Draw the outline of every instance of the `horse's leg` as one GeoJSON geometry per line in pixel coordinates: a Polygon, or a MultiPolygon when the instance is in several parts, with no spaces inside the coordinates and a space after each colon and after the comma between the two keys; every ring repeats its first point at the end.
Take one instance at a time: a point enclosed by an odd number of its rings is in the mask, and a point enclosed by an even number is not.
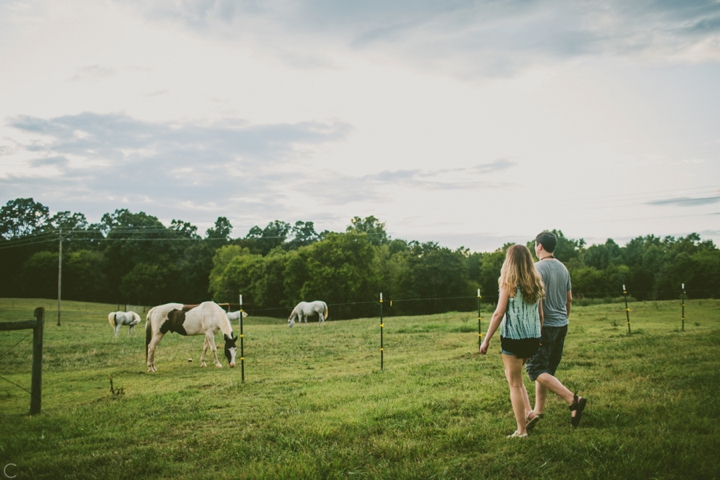
{"type": "Polygon", "coordinates": [[[148,346],[148,355],[147,362],[148,372],[156,372],[157,370],[154,364],[154,356],[155,350],[157,346],[160,342],[163,337],[163,334],[158,332],[154,334],[148,346]]]}
{"type": "Polygon", "coordinates": [[[119,336],[119,331],[122,325],[121,324],[117,324],[114,329],[114,336],[117,337],[119,336]]]}
{"type": "Polygon", "coordinates": [[[218,368],[222,368],[222,365],[218,359],[217,350],[215,343],[214,333],[211,331],[206,332],[206,341],[209,345],[213,353],[214,357],[215,366],[218,368]]]}
{"type": "Polygon", "coordinates": [[[201,358],[201,367],[206,367],[206,362],[205,360],[206,352],[209,346],[209,343],[207,334],[206,333],[205,337],[201,358]]]}

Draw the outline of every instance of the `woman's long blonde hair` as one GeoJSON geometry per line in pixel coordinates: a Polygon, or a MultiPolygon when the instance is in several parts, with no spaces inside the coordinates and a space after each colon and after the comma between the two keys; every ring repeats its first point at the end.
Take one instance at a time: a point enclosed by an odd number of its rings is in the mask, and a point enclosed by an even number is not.
{"type": "Polygon", "coordinates": [[[514,297],[519,286],[523,297],[528,303],[533,304],[545,295],[544,286],[542,279],[535,269],[532,257],[528,248],[522,245],[514,245],[508,249],[505,262],[503,263],[499,280],[499,284],[500,288],[507,290],[510,297],[514,297]]]}

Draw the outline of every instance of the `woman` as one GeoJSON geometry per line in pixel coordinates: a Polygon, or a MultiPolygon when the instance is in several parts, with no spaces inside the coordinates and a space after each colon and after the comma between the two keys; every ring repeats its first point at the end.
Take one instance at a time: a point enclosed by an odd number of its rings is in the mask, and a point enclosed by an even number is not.
{"type": "Polygon", "coordinates": [[[505,375],[509,385],[511,401],[518,429],[507,438],[518,438],[527,437],[526,417],[531,411],[529,398],[522,379],[523,367],[527,360],[537,352],[540,341],[543,317],[542,308],[542,299],[544,292],[543,281],[536,271],[530,251],[523,245],[514,245],[508,249],[499,280],[499,299],[485,338],[480,348],[480,353],[486,354],[492,337],[499,325],[501,329],[501,337],[502,357],[505,370],[505,375]]]}

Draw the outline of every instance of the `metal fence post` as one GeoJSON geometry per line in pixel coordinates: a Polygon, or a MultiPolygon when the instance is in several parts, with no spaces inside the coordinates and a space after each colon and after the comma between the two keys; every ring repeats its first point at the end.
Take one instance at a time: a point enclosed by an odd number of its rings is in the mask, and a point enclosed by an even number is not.
{"type": "Polygon", "coordinates": [[[244,343],[243,320],[243,309],[242,307],[243,303],[242,299],[242,295],[239,295],[239,322],[240,334],[239,333],[240,340],[240,350],[241,372],[241,380],[243,384],[245,380],[244,355],[244,343]]]}
{"type": "Polygon", "coordinates": [[[381,292],[380,295],[380,349],[381,371],[385,370],[384,369],[384,354],[383,333],[384,328],[383,317],[383,297],[381,292]]]}
{"type": "Polygon", "coordinates": [[[685,312],[684,314],[685,308],[685,285],[683,282],[682,287],[682,331],[684,331],[685,317],[685,312]]]}
{"type": "Polygon", "coordinates": [[[480,290],[478,287],[477,295],[478,317],[478,334],[479,338],[478,343],[478,347],[480,348],[482,343],[482,339],[481,320],[482,320],[481,315],[481,295],[480,290]]]}

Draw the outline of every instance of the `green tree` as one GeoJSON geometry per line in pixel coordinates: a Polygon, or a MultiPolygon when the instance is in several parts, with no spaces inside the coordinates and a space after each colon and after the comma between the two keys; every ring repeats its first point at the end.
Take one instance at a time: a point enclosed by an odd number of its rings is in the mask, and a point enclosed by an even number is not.
{"type": "Polygon", "coordinates": [[[447,297],[464,297],[473,294],[473,285],[468,281],[465,251],[461,249],[452,251],[433,242],[422,243],[410,242],[409,251],[405,258],[406,267],[401,272],[397,282],[396,295],[400,298],[424,299],[424,302],[398,306],[398,311],[410,313],[435,313],[450,310],[459,310],[458,305],[465,306],[458,303],[459,299],[448,300],[447,297]]]}
{"type": "Polygon", "coordinates": [[[279,313],[284,316],[285,311],[280,312],[279,309],[283,306],[289,306],[289,302],[285,293],[285,282],[284,275],[288,259],[288,254],[277,249],[275,249],[265,256],[260,266],[260,272],[258,278],[254,279],[252,289],[257,308],[262,308],[267,310],[270,315],[274,316],[279,313]]]}
{"type": "Polygon", "coordinates": [[[346,231],[349,232],[363,233],[368,235],[371,244],[377,246],[387,243],[389,238],[385,229],[385,223],[379,221],[375,216],[370,216],[363,219],[355,215],[351,221],[351,225],[347,227],[346,231]]]}
{"type": "Polygon", "coordinates": [[[116,301],[108,293],[107,280],[103,271],[103,256],[100,252],[89,250],[80,250],[63,254],[63,262],[62,297],[70,300],[87,301],[116,301]]]}
{"type": "MultiPolygon", "coordinates": [[[[329,303],[361,302],[377,297],[378,291],[377,267],[375,251],[367,236],[351,232],[343,234],[330,233],[321,241],[307,247],[302,247],[300,251],[307,250],[306,276],[301,287],[290,300],[294,303],[301,300],[323,300],[329,303]]],[[[366,306],[356,306],[355,314],[375,312],[366,306]]],[[[334,318],[342,318],[350,314],[350,309],[346,312],[337,309],[334,318]]]]}
{"type": "Polygon", "coordinates": [[[575,240],[566,238],[561,230],[552,230],[552,233],[556,235],[557,239],[557,244],[554,253],[555,258],[566,264],[567,264],[573,260],[579,258],[583,248],[586,243],[584,239],[575,240]]]}
{"type": "Polygon", "coordinates": [[[177,276],[177,272],[164,269],[156,264],[149,264],[141,262],[132,267],[134,268],[122,277],[119,290],[121,296],[118,300],[126,302],[136,302],[140,304],[151,304],[166,303],[180,300],[173,298],[172,287],[174,283],[172,280],[177,276]]]}
{"type": "Polygon", "coordinates": [[[0,209],[0,235],[7,239],[14,239],[29,236],[39,232],[47,225],[49,218],[49,208],[35,201],[31,198],[19,198],[17,199],[8,201],[7,204],[0,209]]]}
{"type": "Polygon", "coordinates": [[[270,222],[263,230],[256,226],[252,227],[244,239],[253,241],[254,249],[259,253],[264,256],[268,254],[273,249],[282,246],[285,242],[292,229],[291,225],[286,222],[277,220],[270,222]]]}
{"type": "MultiPolygon", "coordinates": [[[[136,296],[131,287],[134,283],[127,280],[121,290],[122,278],[129,273],[139,264],[144,264],[141,270],[132,275],[131,279],[150,278],[151,274],[162,276],[165,290],[153,287],[151,291],[165,299],[171,295],[158,293],[165,291],[176,292],[171,296],[175,297],[181,287],[178,274],[182,251],[187,244],[185,240],[179,241],[177,232],[164,226],[158,219],[143,212],[131,213],[126,209],[122,209],[102,216],[101,223],[107,232],[106,238],[103,242],[103,252],[105,259],[104,269],[110,293],[121,294],[132,293],[136,296]],[[156,266],[157,273],[152,273],[149,266],[156,266]]],[[[153,297],[152,303],[160,302],[161,297],[153,297]]]]}
{"type": "Polygon", "coordinates": [[[605,244],[599,245],[594,245],[589,247],[583,251],[581,257],[584,264],[588,266],[602,270],[607,268],[611,265],[622,263],[623,259],[622,250],[612,239],[608,239],[605,244]]]}
{"type": "Polygon", "coordinates": [[[27,297],[46,298],[57,298],[58,290],[58,252],[53,252],[42,251],[34,254],[24,263],[21,271],[15,281],[19,283],[19,296],[27,297]]]}
{"type": "Polygon", "coordinates": [[[303,246],[307,246],[320,240],[320,236],[316,233],[313,222],[309,222],[297,221],[291,230],[290,234],[292,239],[286,243],[285,248],[289,250],[295,250],[303,246]]]}
{"type": "MultiPolygon", "coordinates": [[[[249,249],[235,245],[226,245],[216,250],[213,259],[213,267],[210,274],[209,283],[209,291],[216,302],[234,302],[237,297],[243,288],[247,289],[249,283],[243,279],[237,279],[233,277],[242,261],[238,260],[232,268],[230,266],[236,258],[257,256],[250,253],[249,249]]],[[[247,297],[248,303],[251,303],[251,298],[247,297]]]]}
{"type": "Polygon", "coordinates": [[[229,220],[225,217],[222,216],[217,218],[213,227],[206,230],[206,239],[211,242],[211,244],[217,247],[227,244],[230,240],[230,234],[232,230],[232,226],[229,220]]]}

